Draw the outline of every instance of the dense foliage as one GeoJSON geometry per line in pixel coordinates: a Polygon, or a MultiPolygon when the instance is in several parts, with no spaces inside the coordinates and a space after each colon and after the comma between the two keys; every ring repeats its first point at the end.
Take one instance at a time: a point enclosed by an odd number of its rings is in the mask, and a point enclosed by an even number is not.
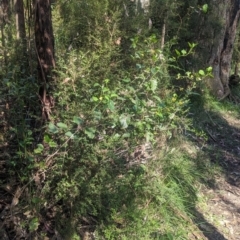
{"type": "Polygon", "coordinates": [[[212,67],[204,60],[208,57],[210,44],[205,44],[205,41],[215,41],[211,29],[216,29],[222,25],[215,16],[212,1],[150,1],[149,7],[143,8],[140,1],[112,0],[67,1],[61,0],[52,2],[52,17],[55,43],[56,67],[53,71],[55,105],[51,110],[50,121],[44,121],[41,116],[42,107],[39,98],[39,77],[37,73],[38,60],[34,43],[33,16],[34,9],[30,1],[24,1],[26,11],[25,22],[28,34],[26,41],[20,43],[15,37],[15,28],[10,6],[8,21],[2,25],[2,52],[0,72],[2,120],[1,141],[9,144],[2,150],[7,153],[5,180],[1,178],[1,184],[12,184],[14,189],[12,193],[17,203],[12,202],[11,211],[21,212],[21,216],[15,215],[21,222],[11,218],[7,226],[13,236],[29,239],[49,239],[54,236],[68,239],[186,239],[192,231],[191,218],[197,199],[195,187],[200,183],[210,179],[210,162],[199,163],[204,156],[195,155],[191,156],[176,146],[176,138],[180,141],[185,136],[195,136],[206,140],[206,136],[199,128],[195,128],[191,118],[192,109],[196,100],[203,104],[208,92],[205,81],[212,77],[212,67]]]}

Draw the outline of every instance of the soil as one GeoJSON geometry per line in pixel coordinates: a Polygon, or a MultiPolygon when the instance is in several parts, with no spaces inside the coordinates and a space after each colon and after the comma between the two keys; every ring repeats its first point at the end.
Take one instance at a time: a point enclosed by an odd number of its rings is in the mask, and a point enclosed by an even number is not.
{"type": "Polygon", "coordinates": [[[196,214],[198,226],[202,233],[202,237],[196,239],[223,240],[240,240],[240,121],[239,116],[235,116],[230,112],[226,113],[222,113],[221,116],[217,114],[211,113],[211,124],[208,123],[205,127],[209,135],[209,140],[207,144],[202,150],[208,152],[211,157],[213,162],[217,162],[222,168],[224,174],[216,178],[214,183],[207,188],[205,188],[200,191],[200,195],[206,199],[204,204],[197,206],[196,210],[198,214],[196,214]]]}

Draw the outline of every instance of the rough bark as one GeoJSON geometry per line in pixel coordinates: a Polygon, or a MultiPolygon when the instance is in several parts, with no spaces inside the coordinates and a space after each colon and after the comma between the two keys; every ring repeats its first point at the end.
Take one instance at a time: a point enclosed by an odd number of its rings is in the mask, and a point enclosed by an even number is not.
{"type": "Polygon", "coordinates": [[[3,52],[4,60],[5,65],[7,65],[7,55],[6,50],[5,35],[4,30],[5,26],[9,21],[8,17],[9,13],[9,1],[7,0],[3,0],[1,1],[0,10],[0,18],[1,32],[1,36],[3,52]]]}
{"type": "Polygon", "coordinates": [[[166,27],[166,19],[164,19],[164,22],[162,27],[161,42],[160,48],[163,50],[165,42],[166,27]]]}
{"type": "Polygon", "coordinates": [[[50,0],[35,0],[35,35],[36,49],[38,61],[39,84],[40,86],[39,94],[41,99],[42,105],[42,116],[44,120],[49,120],[52,106],[53,108],[53,100],[51,96],[52,86],[53,80],[51,73],[52,69],[55,67],[54,50],[54,40],[52,24],[50,0]]]}
{"type": "Polygon", "coordinates": [[[8,18],[9,12],[9,1],[7,0],[3,0],[1,1],[0,2],[0,24],[3,25],[4,25],[8,22],[9,22],[8,18]]]}
{"type": "Polygon", "coordinates": [[[216,6],[216,10],[219,17],[222,21],[222,29],[217,33],[215,37],[217,40],[214,45],[211,58],[209,62],[211,66],[212,64],[214,78],[210,80],[210,86],[214,94],[220,99],[224,98],[230,94],[229,82],[229,78],[231,69],[231,64],[233,51],[233,47],[236,35],[237,27],[239,21],[240,11],[239,0],[225,0],[223,1],[218,1],[218,5],[216,6]]]}
{"type": "Polygon", "coordinates": [[[25,21],[24,13],[24,9],[23,0],[14,0],[15,13],[16,23],[17,39],[19,39],[23,41],[23,43],[26,39],[25,21]]]}

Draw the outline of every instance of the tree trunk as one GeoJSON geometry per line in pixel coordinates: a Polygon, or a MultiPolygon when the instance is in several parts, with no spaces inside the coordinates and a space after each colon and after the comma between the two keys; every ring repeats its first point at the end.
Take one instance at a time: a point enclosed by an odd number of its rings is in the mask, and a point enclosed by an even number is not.
{"type": "Polygon", "coordinates": [[[36,49],[38,61],[39,84],[40,86],[39,94],[41,99],[42,105],[42,116],[45,121],[50,119],[51,108],[53,107],[53,99],[50,94],[53,83],[53,79],[51,73],[52,69],[55,67],[54,50],[54,40],[52,24],[51,13],[51,7],[50,0],[36,0],[35,5],[35,35],[36,49]]]}
{"type": "Polygon", "coordinates": [[[166,19],[164,18],[163,26],[162,27],[161,42],[160,48],[163,50],[164,48],[165,40],[165,36],[166,32],[165,34],[166,30],[166,19]]]}
{"type": "Polygon", "coordinates": [[[10,20],[8,19],[9,11],[9,4],[8,0],[2,0],[1,3],[0,8],[1,6],[0,11],[0,17],[1,33],[1,38],[2,42],[3,54],[5,66],[7,65],[7,57],[6,48],[5,35],[4,30],[6,23],[10,20]]]}
{"type": "Polygon", "coordinates": [[[23,43],[26,39],[25,21],[24,13],[24,9],[23,0],[14,0],[15,14],[16,21],[17,39],[19,39],[23,41],[23,43]]]}
{"type": "Polygon", "coordinates": [[[231,64],[233,51],[233,47],[236,35],[237,27],[239,19],[240,11],[239,0],[225,0],[220,4],[218,0],[218,5],[216,5],[216,10],[220,20],[222,18],[222,28],[214,38],[218,40],[214,44],[211,58],[209,62],[213,69],[213,74],[214,78],[210,80],[210,86],[215,96],[216,96],[220,99],[224,98],[230,94],[229,83],[229,79],[231,68],[231,64]]]}
{"type": "Polygon", "coordinates": [[[5,25],[8,21],[9,23],[8,15],[9,17],[9,1],[7,0],[2,0],[0,3],[0,19],[1,17],[0,22],[2,26],[2,24],[5,25]]]}

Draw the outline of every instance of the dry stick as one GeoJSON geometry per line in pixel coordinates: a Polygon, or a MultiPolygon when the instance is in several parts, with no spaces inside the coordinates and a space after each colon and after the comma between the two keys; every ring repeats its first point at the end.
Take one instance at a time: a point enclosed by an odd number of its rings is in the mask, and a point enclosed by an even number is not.
{"type": "MultiPolygon", "coordinates": [[[[213,124],[214,126],[218,126],[219,125],[215,123],[212,119],[208,112],[206,110],[206,113],[213,124]]],[[[206,129],[207,132],[210,137],[216,142],[217,142],[217,141],[209,131],[210,130],[206,129]]]]}
{"type": "Polygon", "coordinates": [[[205,111],[209,118],[215,127],[217,125],[212,119],[208,112],[206,111],[205,111]]]}
{"type": "Polygon", "coordinates": [[[208,130],[207,128],[206,130],[207,132],[212,139],[216,142],[217,142],[217,141],[213,136],[208,130]]]}

